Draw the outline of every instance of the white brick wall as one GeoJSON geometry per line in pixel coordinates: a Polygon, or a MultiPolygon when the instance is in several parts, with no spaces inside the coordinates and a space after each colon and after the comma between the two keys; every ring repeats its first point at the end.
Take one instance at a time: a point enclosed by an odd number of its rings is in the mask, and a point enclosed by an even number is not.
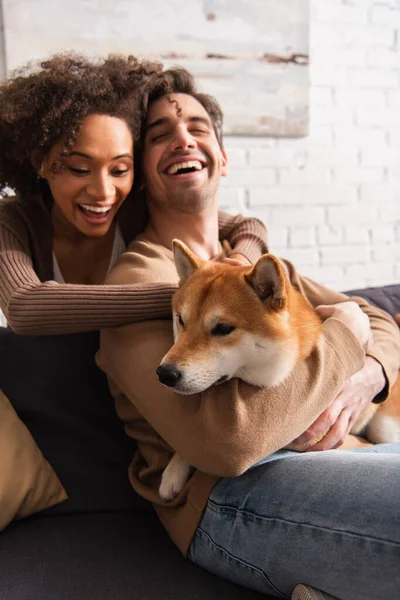
{"type": "Polygon", "coordinates": [[[4,34],[3,13],[2,0],[0,0],[0,80],[5,76],[6,72],[5,49],[4,34]]]}
{"type": "Polygon", "coordinates": [[[397,282],[400,277],[400,0],[311,0],[310,136],[303,139],[226,138],[225,142],[230,158],[230,173],[224,182],[220,200],[224,207],[262,218],[268,227],[271,251],[292,260],[302,273],[336,289],[344,289],[397,282]]]}
{"type": "MultiPolygon", "coordinates": [[[[301,272],[327,285],[339,289],[396,282],[400,277],[400,0],[310,0],[310,55],[310,135],[302,139],[239,137],[229,137],[225,141],[230,159],[230,174],[224,181],[220,199],[222,207],[262,218],[268,226],[271,251],[291,259],[301,272]]],[[[58,18],[57,1],[41,0],[49,9],[36,13],[35,46],[40,49],[40,41],[52,32],[49,19],[55,18],[74,44],[77,16],[71,13],[66,21],[58,18]]],[[[101,11],[103,19],[115,17],[115,31],[119,26],[119,8],[109,0],[88,0],[84,2],[88,24],[91,11],[101,11]]],[[[104,28],[100,21],[97,28],[91,28],[84,40],[79,40],[81,49],[93,54],[104,52],[104,28]]],[[[28,2],[21,0],[0,0],[0,4],[8,7],[7,33],[13,32],[15,14],[26,20],[28,2]]],[[[19,49],[25,57],[27,49],[18,40],[8,61],[15,67],[19,49]]],[[[1,16],[0,9],[0,77],[3,66],[1,16]]],[[[286,0],[275,0],[282,5],[286,0]]]]}

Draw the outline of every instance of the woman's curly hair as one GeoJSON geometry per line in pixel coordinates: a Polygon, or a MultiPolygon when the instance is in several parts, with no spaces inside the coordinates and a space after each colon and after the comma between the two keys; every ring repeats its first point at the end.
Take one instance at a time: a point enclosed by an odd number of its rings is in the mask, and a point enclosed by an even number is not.
{"type": "Polygon", "coordinates": [[[139,138],[144,107],[143,100],[146,90],[162,84],[162,64],[132,57],[110,56],[103,60],[90,60],[77,54],[58,54],[43,62],[34,71],[31,64],[18,71],[0,86],[0,187],[10,187],[20,195],[39,191],[40,183],[31,162],[32,151],[39,150],[45,153],[56,143],[65,137],[64,151],[54,168],[59,169],[78,136],[83,119],[90,114],[105,114],[123,119],[131,130],[134,142],[139,138]]]}

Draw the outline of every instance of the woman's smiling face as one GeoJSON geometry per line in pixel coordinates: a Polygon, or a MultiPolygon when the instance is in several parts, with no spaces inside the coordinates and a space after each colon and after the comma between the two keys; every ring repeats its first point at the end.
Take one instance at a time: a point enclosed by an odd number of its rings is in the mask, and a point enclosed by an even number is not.
{"type": "Polygon", "coordinates": [[[53,216],[53,224],[59,223],[68,228],[70,227],[89,237],[101,237],[108,232],[118,210],[126,198],[132,187],[134,178],[133,153],[133,142],[131,133],[126,123],[121,119],[107,115],[94,114],[86,117],[82,123],[79,135],[60,169],[54,169],[54,165],[59,160],[64,144],[64,140],[54,145],[43,158],[40,174],[48,183],[54,201],[53,216]]]}

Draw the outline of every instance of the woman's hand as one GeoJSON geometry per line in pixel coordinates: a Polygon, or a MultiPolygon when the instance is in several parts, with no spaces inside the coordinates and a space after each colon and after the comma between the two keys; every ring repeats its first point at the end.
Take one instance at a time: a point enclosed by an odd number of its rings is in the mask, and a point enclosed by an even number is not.
{"type": "Polygon", "coordinates": [[[252,264],[245,256],[239,253],[233,253],[235,254],[231,254],[229,258],[224,258],[220,261],[222,262],[234,266],[247,266],[252,264]]]}

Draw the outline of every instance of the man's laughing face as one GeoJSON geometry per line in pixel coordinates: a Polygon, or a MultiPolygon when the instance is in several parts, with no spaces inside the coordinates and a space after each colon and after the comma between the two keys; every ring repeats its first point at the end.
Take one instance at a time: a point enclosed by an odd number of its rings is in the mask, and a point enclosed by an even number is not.
{"type": "Polygon", "coordinates": [[[225,151],[219,146],[210,117],[204,107],[192,96],[184,94],[172,94],[155,101],[150,107],[147,119],[143,159],[143,177],[149,205],[153,203],[166,209],[170,208],[182,212],[196,213],[205,210],[212,202],[216,202],[220,176],[227,175],[227,160],[225,151]]]}

